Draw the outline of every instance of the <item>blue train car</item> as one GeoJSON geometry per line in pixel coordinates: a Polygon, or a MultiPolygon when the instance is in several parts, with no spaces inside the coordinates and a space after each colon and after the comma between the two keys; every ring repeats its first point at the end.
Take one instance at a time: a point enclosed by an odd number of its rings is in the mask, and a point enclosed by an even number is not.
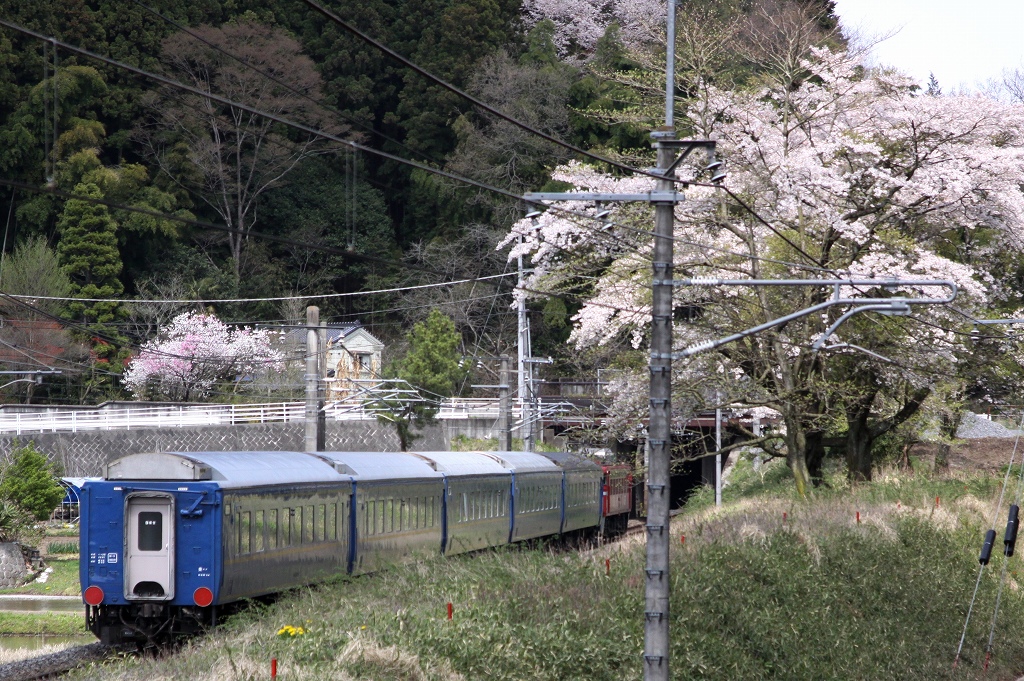
{"type": "Polygon", "coordinates": [[[203,452],[135,454],[108,464],[105,478],[86,481],[81,488],[81,581],[88,625],[104,642],[151,641],[195,632],[215,622],[219,606],[321,580],[331,574],[367,572],[421,556],[466,552],[527,539],[599,527],[602,517],[602,472],[596,465],[571,455],[518,452],[426,452],[414,453],[350,452],[203,452]]]}
{"type": "Polygon", "coordinates": [[[560,452],[549,453],[545,451],[542,456],[552,461],[563,470],[563,514],[560,532],[567,533],[600,526],[602,510],[602,488],[603,472],[597,464],[575,454],[560,452]]]}
{"type": "Polygon", "coordinates": [[[510,543],[512,530],[512,472],[494,458],[478,452],[418,452],[415,454],[428,462],[434,470],[445,473],[445,523],[444,552],[451,555],[510,543]]]}
{"type": "Polygon", "coordinates": [[[437,555],[441,552],[443,531],[443,500],[444,476],[418,457],[403,453],[351,452],[317,452],[314,456],[328,463],[336,470],[349,475],[353,482],[353,501],[351,522],[355,539],[353,556],[350,571],[357,574],[371,571],[421,555],[437,555]]]}
{"type": "Polygon", "coordinates": [[[315,457],[293,452],[215,452],[207,453],[151,453],[128,456],[108,464],[105,479],[85,482],[81,493],[80,576],[90,629],[106,642],[141,640],[196,631],[214,620],[217,605],[306,583],[332,570],[347,569],[351,555],[345,521],[353,480],[315,457]],[[329,513],[343,522],[329,523],[329,513]]]}
{"type": "Polygon", "coordinates": [[[480,452],[492,458],[511,471],[513,494],[513,523],[510,541],[518,541],[557,534],[561,531],[562,515],[562,487],[563,473],[559,467],[543,456],[530,452],[480,452]]]}

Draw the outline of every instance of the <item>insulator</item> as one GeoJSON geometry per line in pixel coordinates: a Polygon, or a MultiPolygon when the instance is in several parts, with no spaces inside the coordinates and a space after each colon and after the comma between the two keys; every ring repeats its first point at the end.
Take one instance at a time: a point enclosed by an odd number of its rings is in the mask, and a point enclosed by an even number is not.
{"type": "Polygon", "coordinates": [[[1010,557],[1013,555],[1019,527],[1019,518],[1018,520],[1019,506],[1015,504],[1010,506],[1009,511],[1008,518],[1004,540],[1004,555],[1010,557]]]}
{"type": "Polygon", "coordinates": [[[982,549],[979,558],[979,562],[982,566],[989,564],[996,533],[994,529],[989,529],[986,533],[982,549]]]}

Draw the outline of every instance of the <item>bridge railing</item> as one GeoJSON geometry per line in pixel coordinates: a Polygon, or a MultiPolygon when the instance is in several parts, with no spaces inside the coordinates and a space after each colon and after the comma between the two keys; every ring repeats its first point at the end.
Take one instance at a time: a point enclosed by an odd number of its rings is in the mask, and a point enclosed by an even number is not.
{"type": "MultiPolygon", "coordinates": [[[[131,406],[118,408],[49,410],[36,413],[0,413],[0,434],[14,434],[56,432],[74,432],[147,428],[163,428],[301,421],[305,419],[305,404],[301,402],[275,402],[277,403],[189,405],[131,406]]],[[[494,398],[453,398],[444,400],[436,417],[444,420],[467,419],[499,419],[499,401],[494,398]]],[[[351,405],[329,405],[325,409],[326,418],[337,421],[368,420],[376,419],[374,411],[351,405]]],[[[511,412],[512,424],[517,424],[522,416],[521,405],[513,401],[511,412]]],[[[545,405],[542,411],[551,410],[553,405],[545,405]]]]}

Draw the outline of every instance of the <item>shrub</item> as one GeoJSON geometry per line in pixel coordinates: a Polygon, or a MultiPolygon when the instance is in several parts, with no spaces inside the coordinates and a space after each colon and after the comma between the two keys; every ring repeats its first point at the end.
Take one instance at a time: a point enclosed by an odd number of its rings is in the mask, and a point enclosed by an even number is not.
{"type": "Polygon", "coordinates": [[[66,493],[59,483],[57,467],[50,463],[31,443],[13,450],[11,461],[2,469],[0,485],[0,498],[11,501],[39,520],[47,519],[66,493]]]}

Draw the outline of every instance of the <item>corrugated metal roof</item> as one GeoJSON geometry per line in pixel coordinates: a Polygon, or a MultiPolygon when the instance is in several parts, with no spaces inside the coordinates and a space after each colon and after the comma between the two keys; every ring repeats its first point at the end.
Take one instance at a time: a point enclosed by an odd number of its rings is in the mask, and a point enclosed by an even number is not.
{"type": "Polygon", "coordinates": [[[348,472],[357,480],[401,479],[412,478],[442,478],[443,474],[434,470],[426,461],[409,453],[371,452],[316,452],[316,456],[335,463],[336,468],[348,472]]]}
{"type": "Polygon", "coordinates": [[[453,476],[495,474],[508,474],[510,470],[494,459],[479,452],[460,452],[443,451],[439,452],[413,452],[413,454],[432,462],[437,470],[453,476]]]}
{"type": "Polygon", "coordinates": [[[322,460],[301,452],[263,451],[251,451],[243,452],[226,451],[222,452],[177,452],[143,453],[122,457],[108,465],[106,478],[110,480],[208,480],[218,482],[223,488],[234,488],[277,484],[344,481],[351,478],[342,475],[322,460]]]}
{"type": "Polygon", "coordinates": [[[557,471],[562,470],[551,461],[538,454],[530,452],[502,452],[479,452],[484,455],[492,458],[504,466],[516,472],[557,471]]]}

